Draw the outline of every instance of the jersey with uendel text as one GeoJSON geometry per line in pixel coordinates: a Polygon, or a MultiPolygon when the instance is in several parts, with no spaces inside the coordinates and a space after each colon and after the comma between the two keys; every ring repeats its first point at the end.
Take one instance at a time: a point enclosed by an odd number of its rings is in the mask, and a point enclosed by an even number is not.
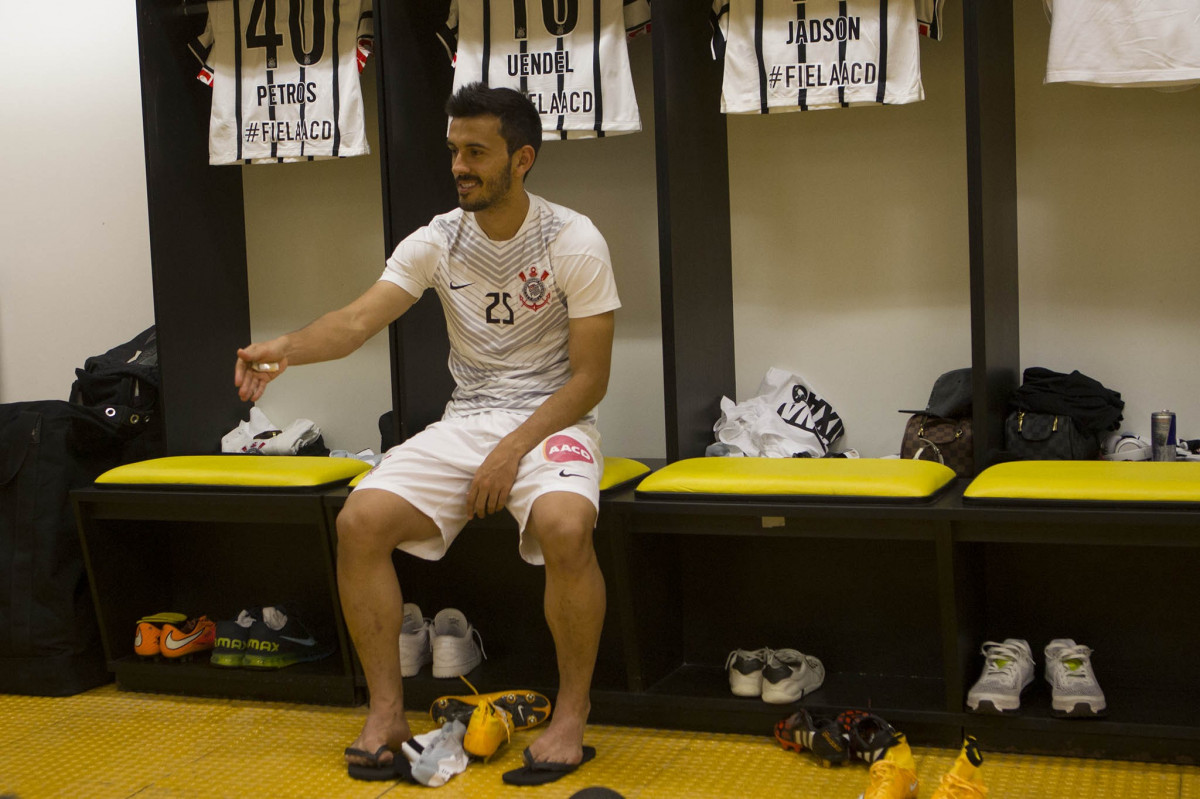
{"type": "Polygon", "coordinates": [[[628,57],[627,37],[645,29],[649,22],[647,0],[451,0],[449,18],[439,36],[455,64],[453,90],[477,81],[494,88],[512,88],[530,97],[542,120],[543,140],[590,138],[640,131],[641,124],[628,57]]]}

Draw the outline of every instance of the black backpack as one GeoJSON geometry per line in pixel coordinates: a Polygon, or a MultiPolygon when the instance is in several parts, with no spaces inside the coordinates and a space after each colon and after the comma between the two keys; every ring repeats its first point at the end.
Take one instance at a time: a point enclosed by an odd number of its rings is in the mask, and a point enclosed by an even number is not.
{"type": "Polygon", "coordinates": [[[110,416],[115,412],[121,416],[124,423],[121,434],[129,439],[123,448],[120,462],[124,463],[158,457],[163,454],[163,437],[159,406],[160,375],[158,365],[156,328],[152,326],[130,340],[103,353],[86,358],[83,369],[75,369],[76,379],[72,386],[69,403],[96,408],[108,408],[110,416]]]}

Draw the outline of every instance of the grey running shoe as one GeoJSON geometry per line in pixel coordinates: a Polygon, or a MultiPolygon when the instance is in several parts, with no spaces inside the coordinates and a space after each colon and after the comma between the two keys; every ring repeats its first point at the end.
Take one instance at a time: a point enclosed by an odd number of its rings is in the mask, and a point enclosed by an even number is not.
{"type": "Polygon", "coordinates": [[[985,664],[980,677],[968,692],[966,704],[973,713],[1007,713],[1019,710],[1021,693],[1033,681],[1035,668],[1029,644],[1023,639],[1010,638],[1000,643],[989,641],[984,643],[981,650],[985,658],[985,664]]]}
{"type": "Polygon", "coordinates": [[[1052,713],[1059,717],[1088,718],[1103,715],[1106,710],[1106,700],[1093,672],[1090,657],[1093,650],[1070,639],[1054,639],[1045,647],[1045,679],[1051,684],[1052,698],[1052,713]]]}

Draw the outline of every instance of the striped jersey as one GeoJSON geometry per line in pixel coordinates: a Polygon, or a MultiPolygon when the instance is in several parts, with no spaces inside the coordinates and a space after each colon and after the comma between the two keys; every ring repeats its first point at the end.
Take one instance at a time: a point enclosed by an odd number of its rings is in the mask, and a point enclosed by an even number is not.
{"type": "Polygon", "coordinates": [[[1141,0],[1053,0],[1045,0],[1045,7],[1052,20],[1045,83],[1067,82],[1118,87],[1186,87],[1200,82],[1200,0],[1158,0],[1152,3],[1141,0]]]}
{"type": "Polygon", "coordinates": [[[943,0],[715,0],[713,4],[714,56],[724,58],[721,109],[725,113],[771,113],[787,111],[825,109],[871,104],[902,104],[924,100],[920,68],[919,36],[922,31],[933,39],[941,36],[940,9],[943,0]],[[917,24],[919,7],[922,25],[917,24]]]}
{"type": "Polygon", "coordinates": [[[520,91],[531,99],[541,116],[544,140],[587,138],[633,132],[642,129],[629,64],[627,38],[649,27],[648,0],[451,0],[448,22],[439,36],[455,64],[453,90],[473,82],[520,91]]]}
{"type": "Polygon", "coordinates": [[[942,15],[944,0],[916,0],[916,9],[919,35],[938,41],[942,40],[943,30],[942,15]]]}
{"type": "MultiPolygon", "coordinates": [[[[444,309],[450,345],[449,365],[456,387],[444,413],[447,418],[488,410],[531,412],[566,383],[571,374],[568,353],[568,319],[602,314],[620,307],[606,241],[587,217],[531,194],[527,217],[513,239],[493,242],[478,225],[474,214],[458,209],[438,216],[402,241],[388,260],[381,278],[418,297],[428,288],[436,291],[444,309]]],[[[584,419],[595,422],[594,410],[584,419]]]]}
{"type": "Polygon", "coordinates": [[[373,23],[370,0],[209,0],[206,30],[189,45],[202,67],[197,78],[213,87],[209,137],[210,164],[272,163],[354,156],[369,153],[358,75],[372,49],[373,23]]]}

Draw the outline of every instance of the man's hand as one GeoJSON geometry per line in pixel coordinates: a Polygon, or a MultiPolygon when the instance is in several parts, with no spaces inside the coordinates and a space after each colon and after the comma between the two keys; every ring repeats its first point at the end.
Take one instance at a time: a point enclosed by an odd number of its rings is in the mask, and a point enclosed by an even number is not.
{"type": "Polygon", "coordinates": [[[287,358],[281,342],[277,339],[263,344],[251,344],[237,351],[237,360],[235,368],[235,385],[238,389],[239,398],[243,401],[256,401],[261,398],[268,383],[283,373],[287,367],[287,358]],[[276,369],[268,371],[263,368],[267,364],[277,365],[276,369]]]}
{"type": "Polygon", "coordinates": [[[517,474],[519,464],[522,454],[510,452],[502,442],[484,461],[476,472],[471,484],[467,501],[468,516],[483,518],[504,508],[517,474]]]}

